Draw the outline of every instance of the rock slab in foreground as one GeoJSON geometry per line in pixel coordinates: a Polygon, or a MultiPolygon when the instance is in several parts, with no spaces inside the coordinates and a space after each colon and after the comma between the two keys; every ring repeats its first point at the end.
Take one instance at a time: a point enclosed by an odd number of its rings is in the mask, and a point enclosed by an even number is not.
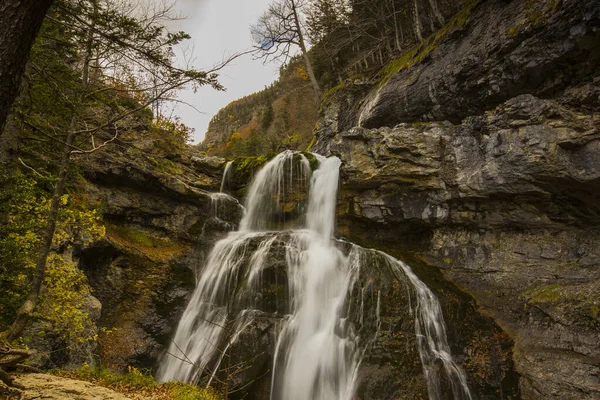
{"type": "Polygon", "coordinates": [[[88,382],[76,380],[45,374],[24,374],[17,376],[16,381],[27,388],[24,393],[23,398],[25,400],[39,399],[52,400],[130,400],[130,398],[106,388],[101,387],[88,382]]]}

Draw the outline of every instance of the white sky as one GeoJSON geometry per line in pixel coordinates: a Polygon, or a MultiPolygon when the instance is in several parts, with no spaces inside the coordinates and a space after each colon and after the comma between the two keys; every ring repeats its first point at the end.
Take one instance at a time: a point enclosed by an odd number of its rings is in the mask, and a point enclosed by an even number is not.
{"type": "MultiPolygon", "coordinates": [[[[192,39],[184,42],[183,46],[193,45],[195,60],[193,66],[198,69],[207,69],[217,64],[229,55],[249,49],[252,45],[249,28],[267,8],[270,0],[178,0],[175,8],[187,17],[187,19],[175,22],[170,30],[182,30],[191,35],[192,39]]],[[[179,93],[179,99],[195,106],[201,113],[186,105],[178,105],[175,114],[181,117],[183,123],[195,129],[194,142],[198,142],[203,140],[209,122],[213,115],[230,102],[263,89],[277,78],[280,65],[272,63],[264,65],[261,60],[254,60],[248,55],[235,61],[220,72],[220,83],[226,87],[227,92],[218,92],[210,88],[201,88],[196,94],[190,89],[179,93]]]]}

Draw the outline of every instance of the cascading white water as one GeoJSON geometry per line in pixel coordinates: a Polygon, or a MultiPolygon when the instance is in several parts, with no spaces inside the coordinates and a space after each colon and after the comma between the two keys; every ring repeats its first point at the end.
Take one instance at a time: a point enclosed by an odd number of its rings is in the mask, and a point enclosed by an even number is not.
{"type": "Polygon", "coordinates": [[[319,169],[313,174],[307,215],[307,233],[293,239],[298,242],[288,248],[287,254],[290,282],[290,297],[292,301],[292,312],[279,337],[275,357],[271,399],[309,400],[318,399],[350,399],[353,393],[356,368],[359,364],[356,349],[356,339],[350,329],[346,329],[342,316],[352,274],[346,257],[332,244],[336,199],[340,161],[334,157],[322,160],[319,169]]]}
{"type": "MultiPolygon", "coordinates": [[[[273,363],[271,400],[350,400],[354,394],[358,368],[369,343],[375,340],[380,323],[380,291],[376,295],[376,320],[371,322],[369,335],[365,334],[367,323],[361,298],[359,319],[351,322],[348,298],[355,288],[365,261],[378,255],[388,263],[400,279],[408,283],[415,298],[413,307],[418,347],[431,400],[441,399],[440,372],[432,367],[441,360],[455,399],[471,399],[464,372],[452,361],[440,307],[434,295],[405,264],[385,254],[352,245],[346,256],[333,239],[340,160],[315,155],[320,166],[313,172],[308,158],[300,153],[286,151],[271,160],[256,176],[248,191],[245,213],[238,232],[232,232],[212,249],[204,269],[198,273],[196,289],[184,313],[168,351],[164,356],[157,375],[160,381],[174,380],[197,383],[201,375],[209,377],[209,384],[227,350],[250,323],[260,306],[262,285],[261,278],[271,250],[278,243],[284,242],[289,296],[289,310],[280,310],[286,314],[278,336],[273,363]],[[302,204],[307,196],[308,200],[305,213],[302,204]],[[280,232],[291,227],[297,230],[280,232]]],[[[366,288],[358,288],[362,298],[366,288]]]]}
{"type": "Polygon", "coordinates": [[[223,334],[228,335],[226,346],[230,344],[233,338],[247,323],[247,313],[239,311],[254,307],[252,292],[257,289],[253,283],[260,275],[266,258],[260,254],[268,252],[274,237],[263,232],[268,228],[282,228],[286,222],[281,218],[282,213],[281,204],[285,203],[293,189],[307,188],[311,172],[309,162],[303,154],[287,151],[275,157],[256,176],[250,188],[246,203],[246,212],[240,224],[240,230],[229,234],[226,238],[218,242],[211,251],[204,270],[198,272],[196,288],[188,305],[178,325],[174,338],[157,371],[157,378],[162,381],[174,380],[188,382],[196,382],[203,373],[209,373],[218,367],[218,361],[212,369],[210,364],[219,353],[223,353],[223,334]],[[249,245],[256,239],[263,242],[252,256],[249,252],[249,245]],[[249,278],[246,286],[238,288],[239,278],[249,278]],[[244,269],[243,261],[253,256],[249,269],[244,269]],[[299,160],[299,166],[295,165],[295,160],[299,160]]]}
{"type": "Polygon", "coordinates": [[[427,385],[430,400],[438,400],[444,398],[439,374],[435,368],[435,364],[438,360],[442,363],[446,377],[450,383],[453,396],[455,400],[471,400],[472,396],[468,387],[466,374],[452,359],[450,348],[447,341],[446,328],[439,301],[431,291],[414,273],[408,265],[382,252],[377,252],[386,258],[398,275],[404,275],[414,288],[415,302],[413,311],[415,320],[415,330],[420,357],[427,385]]]}
{"type": "Polygon", "coordinates": [[[246,206],[246,214],[240,224],[240,231],[264,231],[270,229],[282,229],[285,224],[285,214],[282,209],[282,205],[293,199],[293,189],[306,190],[308,180],[311,174],[311,168],[308,159],[300,153],[293,152],[288,150],[281,153],[263,167],[255,177],[248,191],[246,206]],[[296,158],[299,162],[294,162],[296,158]]]}
{"type": "Polygon", "coordinates": [[[229,182],[229,174],[233,163],[234,162],[231,161],[227,162],[224,170],[223,177],[221,183],[220,189],[220,193],[225,193],[225,191],[229,182]]]}

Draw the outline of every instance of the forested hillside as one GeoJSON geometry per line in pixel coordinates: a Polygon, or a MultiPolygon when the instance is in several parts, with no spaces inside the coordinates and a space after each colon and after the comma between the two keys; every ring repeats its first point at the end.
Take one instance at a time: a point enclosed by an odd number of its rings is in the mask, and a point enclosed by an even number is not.
{"type": "Polygon", "coordinates": [[[262,91],[235,101],[218,112],[211,121],[205,138],[199,147],[199,151],[205,151],[210,155],[218,155],[229,158],[237,156],[253,156],[273,153],[286,149],[306,149],[313,137],[312,133],[317,120],[317,108],[305,66],[299,59],[295,58],[281,68],[280,77],[274,84],[262,91]]]}
{"type": "Polygon", "coordinates": [[[292,2],[287,0],[275,2],[252,29],[257,42],[256,54],[271,62],[283,62],[278,80],[271,86],[262,91],[235,101],[224,108],[212,119],[199,150],[214,155],[229,157],[273,153],[286,149],[305,150],[311,143],[321,101],[345,86],[347,81],[376,86],[396,71],[422,60],[436,47],[439,40],[464,24],[478,0],[430,0],[426,1],[406,0],[333,0],[292,2]],[[296,9],[302,20],[301,26],[295,26],[293,20],[286,20],[285,13],[296,9]],[[297,50],[301,53],[299,35],[311,46],[304,58],[301,54],[293,56],[297,50]],[[309,70],[314,71],[318,91],[311,82],[309,70]]]}

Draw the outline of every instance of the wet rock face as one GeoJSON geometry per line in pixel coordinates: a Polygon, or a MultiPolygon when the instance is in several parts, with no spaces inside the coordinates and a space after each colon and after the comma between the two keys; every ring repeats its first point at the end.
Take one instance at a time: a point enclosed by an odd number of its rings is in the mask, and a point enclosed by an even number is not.
{"type": "Polygon", "coordinates": [[[372,130],[353,128],[336,136],[327,146],[326,151],[342,156],[348,215],[380,222],[408,223],[426,229],[448,225],[485,229],[494,226],[544,229],[561,224],[581,226],[596,226],[600,220],[597,191],[600,187],[600,158],[598,151],[600,134],[597,130],[595,117],[569,110],[550,100],[540,100],[528,94],[512,99],[485,115],[466,119],[462,125],[454,126],[447,123],[415,124],[401,124],[395,127],[372,130]]]}
{"type": "Polygon", "coordinates": [[[191,162],[195,170],[202,173],[212,176],[220,177],[222,174],[226,163],[225,159],[218,157],[202,155],[191,156],[191,162]]]}
{"type": "MultiPolygon", "coordinates": [[[[358,398],[371,400],[399,398],[408,399],[427,398],[427,389],[415,335],[415,292],[405,275],[395,270],[385,258],[375,252],[364,249],[359,250],[346,241],[337,241],[337,248],[348,258],[354,250],[360,253],[360,266],[352,270],[352,283],[346,298],[344,322],[357,338],[356,344],[365,352],[359,368],[356,394],[358,398]]],[[[269,399],[274,356],[280,331],[291,311],[289,296],[289,268],[286,261],[286,252],[295,239],[292,233],[280,232],[269,247],[258,276],[251,291],[247,277],[252,266],[252,255],[261,244],[273,234],[269,233],[249,240],[245,248],[246,257],[240,261],[240,270],[235,273],[234,285],[229,288],[231,301],[228,324],[235,325],[242,318],[252,316],[241,331],[226,328],[218,347],[227,351],[217,367],[220,352],[202,375],[201,382],[206,383],[213,371],[217,371],[215,383],[228,381],[232,398],[269,399]]],[[[473,301],[439,276],[428,276],[429,285],[436,290],[443,308],[454,358],[467,372],[471,392],[480,399],[517,399],[518,387],[511,354],[513,342],[490,318],[479,313],[473,301]]],[[[442,379],[443,399],[453,399],[449,381],[442,379]]],[[[442,363],[434,366],[434,373],[444,376],[442,363]]],[[[421,268],[416,260],[411,260],[411,265],[421,268]]]]}
{"type": "Polygon", "coordinates": [[[111,152],[89,158],[81,168],[86,179],[85,188],[90,199],[102,204],[107,234],[103,240],[77,252],[75,258],[79,268],[83,270],[101,306],[98,325],[109,330],[100,334],[95,356],[105,365],[117,369],[126,369],[128,365],[154,369],[158,358],[169,341],[195,285],[195,276],[214,243],[236,227],[244,211],[236,199],[211,194],[218,191],[221,176],[215,177],[215,168],[221,168],[219,160],[189,157],[191,161],[172,164],[170,171],[163,171],[134,149],[120,145],[111,148],[111,152]]]}
{"type": "Polygon", "coordinates": [[[471,295],[482,309],[494,319],[515,342],[514,359],[523,399],[541,399],[555,396],[566,399],[592,399],[600,394],[597,383],[600,331],[599,309],[600,245],[600,134],[597,127],[598,114],[592,109],[570,107],[557,100],[543,100],[530,95],[522,95],[509,100],[491,111],[465,119],[460,126],[446,122],[403,124],[390,128],[369,129],[354,127],[319,142],[322,151],[339,156],[343,162],[338,217],[339,233],[358,243],[380,248],[392,254],[416,256],[427,264],[420,271],[425,281],[433,266],[442,271],[444,277],[471,295]]]}
{"type": "MultiPolygon", "coordinates": [[[[498,366],[482,363],[473,368],[474,360],[488,360],[489,351],[473,351],[482,344],[504,336],[514,340],[513,357],[521,399],[593,399],[599,397],[600,279],[600,79],[598,64],[600,3],[596,1],[486,1],[479,2],[463,28],[448,34],[422,62],[399,71],[378,89],[352,83],[324,105],[314,149],[321,154],[335,154],[343,160],[338,217],[338,234],[360,244],[377,248],[402,258],[414,258],[423,262],[416,272],[437,294],[443,307],[453,302],[445,294],[453,284],[475,301],[480,311],[491,317],[504,331],[499,336],[471,333],[471,350],[457,346],[456,352],[471,357],[462,361],[471,378],[489,380],[479,375],[483,371],[498,370],[498,366]]],[[[460,326],[460,319],[453,319],[447,326],[460,326]]],[[[501,391],[488,398],[510,396],[501,391]]],[[[447,319],[455,314],[444,308],[447,319]]]]}

